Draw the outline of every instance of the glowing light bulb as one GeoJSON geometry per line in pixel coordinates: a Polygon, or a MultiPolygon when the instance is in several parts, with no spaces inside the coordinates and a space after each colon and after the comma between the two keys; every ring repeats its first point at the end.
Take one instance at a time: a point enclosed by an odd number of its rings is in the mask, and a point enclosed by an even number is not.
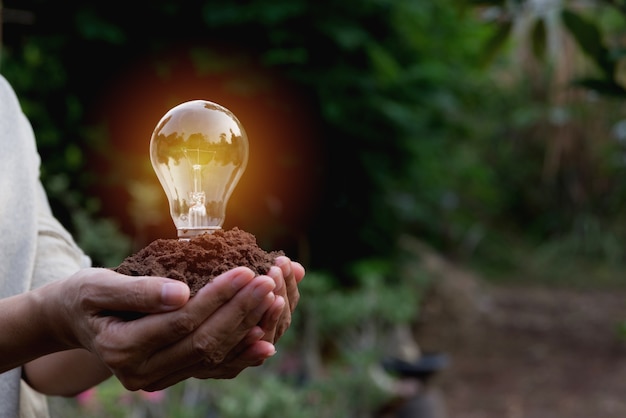
{"type": "Polygon", "coordinates": [[[153,167],[169,201],[170,213],[178,232],[179,239],[186,239],[219,229],[223,226],[227,203],[247,164],[248,158],[248,143],[247,136],[239,120],[227,109],[213,102],[202,100],[195,100],[180,104],[169,110],[161,119],[153,132],[150,144],[150,156],[153,167]]]}

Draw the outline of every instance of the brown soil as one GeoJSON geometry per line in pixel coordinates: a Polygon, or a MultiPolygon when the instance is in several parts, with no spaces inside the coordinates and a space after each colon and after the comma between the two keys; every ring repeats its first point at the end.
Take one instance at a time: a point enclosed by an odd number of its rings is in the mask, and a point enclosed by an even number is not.
{"type": "Polygon", "coordinates": [[[278,256],[285,254],[281,251],[275,251],[267,252],[258,246],[255,236],[236,227],[229,230],[218,230],[210,234],[205,234],[187,241],[181,241],[177,239],[157,239],[133,255],[128,257],[114,270],[122,274],[133,276],[156,276],[167,277],[185,282],[190,288],[192,297],[201,288],[215,277],[232,268],[239,266],[247,266],[259,275],[266,274],[278,256]]]}
{"type": "Polygon", "coordinates": [[[617,331],[619,324],[626,319],[626,290],[580,290],[535,286],[499,285],[482,287],[481,313],[470,321],[456,320],[450,315],[440,315],[443,309],[431,308],[425,315],[430,322],[422,330],[420,340],[422,348],[441,350],[450,354],[450,365],[439,377],[437,381],[443,393],[449,418],[626,418],[626,344],[617,331]]]}

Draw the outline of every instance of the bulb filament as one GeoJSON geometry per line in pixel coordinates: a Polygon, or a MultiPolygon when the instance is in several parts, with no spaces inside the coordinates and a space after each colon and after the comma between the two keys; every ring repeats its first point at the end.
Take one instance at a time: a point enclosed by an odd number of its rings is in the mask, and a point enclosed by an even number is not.
{"type": "Polygon", "coordinates": [[[207,213],[205,203],[206,198],[205,194],[202,190],[202,179],[201,175],[202,168],[200,164],[193,164],[193,190],[189,196],[191,204],[189,210],[189,226],[192,227],[204,226],[207,213]]]}

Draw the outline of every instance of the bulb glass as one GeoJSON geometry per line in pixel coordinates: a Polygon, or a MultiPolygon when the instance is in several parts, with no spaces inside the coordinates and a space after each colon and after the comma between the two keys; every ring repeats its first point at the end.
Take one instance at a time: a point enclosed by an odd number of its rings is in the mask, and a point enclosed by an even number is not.
{"type": "Polygon", "coordinates": [[[232,112],[220,105],[206,100],[195,100],[180,104],[169,110],[161,119],[153,132],[150,144],[150,156],[153,167],[168,199],[171,217],[177,229],[179,238],[186,239],[221,228],[224,222],[227,203],[247,164],[248,158],[248,139],[242,125],[232,112]]]}

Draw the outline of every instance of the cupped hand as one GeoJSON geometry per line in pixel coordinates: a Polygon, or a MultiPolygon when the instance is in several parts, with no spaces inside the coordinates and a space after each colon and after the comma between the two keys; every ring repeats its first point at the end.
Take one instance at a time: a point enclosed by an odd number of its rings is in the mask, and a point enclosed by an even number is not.
{"type": "Polygon", "coordinates": [[[181,282],[165,278],[124,276],[107,269],[85,269],[56,285],[61,287],[49,301],[48,316],[53,333],[69,348],[82,347],[97,355],[128,390],[160,390],[190,377],[209,378],[232,378],[246,368],[258,365],[276,352],[272,343],[264,339],[265,333],[275,328],[284,313],[286,302],[284,297],[274,295],[275,277],[257,276],[247,267],[238,267],[218,276],[190,299],[188,287],[181,282]],[[149,314],[130,321],[116,313],[135,312],[149,314]]]}

